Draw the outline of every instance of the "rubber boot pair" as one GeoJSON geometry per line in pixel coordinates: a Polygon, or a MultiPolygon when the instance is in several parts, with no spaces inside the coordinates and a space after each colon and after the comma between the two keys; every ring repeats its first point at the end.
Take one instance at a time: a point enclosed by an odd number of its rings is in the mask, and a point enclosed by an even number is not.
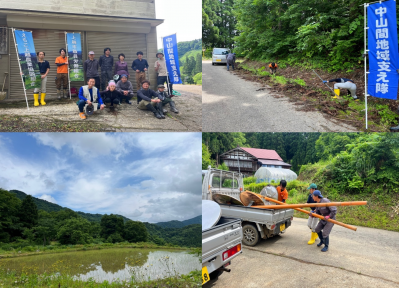
{"type": "Polygon", "coordinates": [[[163,106],[162,102],[158,102],[160,103],[157,103],[156,108],[158,111],[158,112],[162,118],[162,119],[166,119],[165,118],[163,110],[163,106]]]}
{"type": "Polygon", "coordinates": [[[151,104],[148,104],[147,103],[146,108],[152,112],[153,112],[154,116],[159,119],[162,119],[162,116],[159,114],[158,109],[157,109],[150,103],[151,104]]]}
{"type": "Polygon", "coordinates": [[[63,96],[66,100],[67,96],[67,89],[63,89],[63,96]]]}
{"type": "Polygon", "coordinates": [[[168,104],[170,104],[170,110],[175,113],[178,114],[179,112],[177,109],[175,105],[175,103],[176,102],[172,101],[168,104]]]}
{"type": "Polygon", "coordinates": [[[325,239],[324,237],[324,245],[325,245],[323,249],[322,248],[321,252],[326,252],[328,251],[329,241],[329,237],[328,235],[325,239]]]}
{"type": "Polygon", "coordinates": [[[311,232],[311,238],[308,242],[309,246],[310,245],[314,244],[318,236],[319,235],[315,232],[311,232]]]}
{"type": "Polygon", "coordinates": [[[333,99],[339,99],[340,93],[340,89],[334,89],[335,97],[334,95],[333,99]]]}
{"type": "Polygon", "coordinates": [[[61,96],[61,90],[57,89],[57,98],[59,99],[63,98],[61,96]]]}
{"type": "MultiPolygon", "coordinates": [[[[32,95],[34,96],[34,106],[39,106],[39,94],[37,93],[32,95]]],[[[40,103],[42,106],[46,105],[46,102],[44,100],[46,95],[45,93],[41,93],[40,103]]]]}

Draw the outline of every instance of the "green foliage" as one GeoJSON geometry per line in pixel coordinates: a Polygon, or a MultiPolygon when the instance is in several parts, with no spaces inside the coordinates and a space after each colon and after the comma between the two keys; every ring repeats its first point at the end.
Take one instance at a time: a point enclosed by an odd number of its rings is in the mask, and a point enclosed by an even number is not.
{"type": "Polygon", "coordinates": [[[38,210],[36,205],[33,200],[32,196],[28,195],[27,196],[23,201],[22,201],[20,209],[20,216],[19,216],[21,224],[25,227],[29,228],[29,229],[36,225],[38,221],[38,210]]]}
{"type": "MultiPolygon", "coordinates": [[[[116,234],[123,235],[124,235],[124,223],[123,218],[119,217],[118,216],[113,214],[109,215],[105,214],[101,219],[101,224],[100,222],[101,230],[101,237],[105,239],[108,239],[111,235],[115,235],[113,237],[117,237],[116,234]]],[[[110,243],[114,243],[116,242],[112,242],[110,243]]],[[[110,238],[113,239],[112,237],[110,238]]]]}
{"type": "Polygon", "coordinates": [[[144,223],[136,221],[127,221],[125,224],[125,239],[130,242],[146,242],[148,238],[148,232],[146,227],[144,223]]]}
{"type": "Polygon", "coordinates": [[[202,85],[202,72],[201,72],[197,74],[193,77],[193,79],[195,83],[195,84],[200,85],[202,85]]]}
{"type": "Polygon", "coordinates": [[[224,163],[220,164],[219,164],[217,168],[218,169],[222,170],[229,171],[229,170],[228,166],[224,163]]]}
{"type": "Polygon", "coordinates": [[[157,241],[166,243],[170,243],[173,245],[188,247],[201,247],[202,243],[201,242],[202,228],[202,224],[193,224],[179,228],[163,228],[155,224],[144,222],[145,226],[146,226],[149,233],[149,240],[154,243],[158,244],[157,241]]]}
{"type": "Polygon", "coordinates": [[[252,183],[256,183],[256,178],[254,177],[247,177],[243,179],[244,187],[252,183]]]}
{"type": "Polygon", "coordinates": [[[181,221],[174,220],[166,222],[161,222],[155,223],[155,224],[164,228],[180,228],[193,224],[202,224],[202,215],[200,215],[198,216],[187,220],[181,221]]]}
{"type": "Polygon", "coordinates": [[[57,237],[60,243],[65,245],[68,244],[84,244],[91,243],[93,240],[89,233],[90,233],[90,222],[87,220],[80,217],[78,218],[73,218],[65,220],[59,228],[57,233],[57,237]]]}
{"type": "Polygon", "coordinates": [[[214,162],[215,161],[211,160],[211,155],[207,146],[203,143],[202,144],[202,169],[206,170],[207,168],[208,170],[208,166],[214,166],[214,162]]]}

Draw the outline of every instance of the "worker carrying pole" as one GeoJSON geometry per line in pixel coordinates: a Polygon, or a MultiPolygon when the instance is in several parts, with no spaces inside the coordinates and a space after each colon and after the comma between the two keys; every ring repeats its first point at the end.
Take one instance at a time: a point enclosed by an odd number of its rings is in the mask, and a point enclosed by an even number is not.
{"type": "Polygon", "coordinates": [[[352,97],[355,101],[359,99],[358,98],[356,95],[356,85],[353,80],[346,78],[337,78],[335,79],[327,80],[323,80],[323,83],[336,82],[338,82],[334,84],[334,91],[336,95],[333,97],[334,99],[339,98],[340,94],[340,88],[347,89],[350,91],[352,97]]]}

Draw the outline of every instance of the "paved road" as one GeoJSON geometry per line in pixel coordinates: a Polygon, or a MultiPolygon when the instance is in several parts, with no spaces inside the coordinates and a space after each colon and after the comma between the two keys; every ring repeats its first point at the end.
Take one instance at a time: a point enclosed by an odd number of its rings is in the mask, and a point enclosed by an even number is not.
{"type": "Polygon", "coordinates": [[[319,287],[399,287],[399,233],[388,231],[361,227],[355,232],[351,230],[335,225],[331,234],[329,251],[324,253],[315,245],[307,245],[310,235],[306,219],[294,218],[293,225],[281,236],[261,241],[257,246],[253,247],[244,246],[243,253],[232,261],[230,273],[223,273],[218,280],[206,283],[203,288],[216,287],[310,287],[314,288],[319,287]]]}
{"type": "Polygon", "coordinates": [[[278,99],[273,97],[270,90],[255,91],[262,87],[260,84],[244,80],[240,78],[232,73],[227,71],[225,65],[212,66],[211,61],[202,61],[203,77],[203,91],[202,95],[203,111],[203,131],[208,132],[349,132],[358,131],[354,127],[327,119],[319,112],[312,112],[296,111],[297,107],[288,101],[288,98],[284,97],[278,99]]]}

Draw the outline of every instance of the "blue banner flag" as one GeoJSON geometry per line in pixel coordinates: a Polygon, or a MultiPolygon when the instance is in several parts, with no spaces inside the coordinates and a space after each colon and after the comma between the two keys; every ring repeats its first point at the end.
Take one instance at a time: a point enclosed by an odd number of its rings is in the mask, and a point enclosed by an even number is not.
{"type": "Polygon", "coordinates": [[[369,60],[368,90],[368,94],[375,97],[396,100],[398,87],[399,75],[397,71],[399,67],[398,45],[397,32],[396,7],[396,1],[392,0],[384,2],[372,4],[367,7],[368,23],[368,38],[369,60]]]}
{"type": "Polygon", "coordinates": [[[163,44],[166,64],[169,76],[170,82],[173,84],[182,84],[181,76],[180,71],[179,65],[178,50],[176,36],[176,34],[174,34],[163,38],[163,44]]]}
{"type": "Polygon", "coordinates": [[[69,64],[70,74],[69,72],[70,81],[84,81],[83,62],[82,58],[81,37],[80,33],[67,33],[67,45],[69,64]]]}
{"type": "Polygon", "coordinates": [[[32,32],[25,31],[21,30],[14,30],[15,34],[15,38],[17,45],[18,55],[19,61],[24,78],[25,85],[25,89],[32,89],[41,87],[41,78],[35,49],[32,34],[32,32]]]}

